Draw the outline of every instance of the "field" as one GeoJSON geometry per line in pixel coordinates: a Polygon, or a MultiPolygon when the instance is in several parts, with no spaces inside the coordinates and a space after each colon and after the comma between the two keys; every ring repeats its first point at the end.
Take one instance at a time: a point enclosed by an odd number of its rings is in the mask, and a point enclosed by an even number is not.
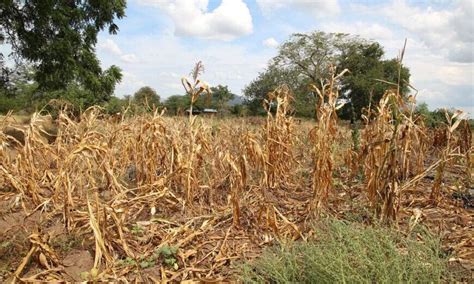
{"type": "MultiPolygon", "coordinates": [[[[468,281],[474,268],[474,216],[472,201],[472,160],[471,131],[464,120],[449,116],[447,127],[434,131],[423,127],[422,118],[418,118],[390,91],[356,131],[335,117],[336,100],[330,90],[321,93],[327,103],[316,106],[318,120],[300,120],[289,116],[290,97],[287,89],[281,87],[268,98],[278,106],[264,117],[232,118],[202,117],[168,117],[157,112],[136,116],[107,117],[97,108],[89,109],[76,119],[63,110],[54,121],[50,115],[34,114],[27,122],[8,116],[0,118],[0,234],[0,281],[66,280],[71,281],[92,280],[147,281],[154,282],[191,280],[212,282],[238,280],[238,264],[260,257],[265,248],[291,241],[305,242],[320,235],[315,224],[327,218],[346,220],[365,226],[380,225],[407,235],[424,226],[441,239],[443,251],[448,255],[450,268],[460,272],[459,280],[468,281]]],[[[417,241],[424,241],[421,234],[417,241]]]]}

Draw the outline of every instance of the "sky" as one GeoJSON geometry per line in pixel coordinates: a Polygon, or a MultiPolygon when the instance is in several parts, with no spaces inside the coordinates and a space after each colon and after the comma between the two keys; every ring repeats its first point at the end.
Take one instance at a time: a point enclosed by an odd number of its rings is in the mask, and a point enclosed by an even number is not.
{"type": "Polygon", "coordinates": [[[116,35],[110,35],[104,32],[99,35],[97,53],[103,67],[107,68],[111,65],[122,67],[124,78],[116,90],[116,96],[132,94],[143,86],[152,86],[163,99],[175,94],[183,94],[183,88],[180,82],[181,77],[188,75],[194,64],[201,59],[206,69],[202,79],[212,85],[228,85],[232,92],[241,96],[244,87],[257,77],[258,73],[264,71],[270,59],[277,54],[279,45],[289,38],[290,34],[319,30],[327,32],[342,32],[354,34],[377,41],[383,45],[386,59],[397,57],[406,37],[407,43],[404,64],[410,68],[412,85],[418,90],[417,97],[418,102],[426,102],[431,109],[446,107],[462,109],[474,117],[474,20],[472,0],[450,1],[441,0],[425,1],[394,0],[390,1],[297,0],[128,0],[127,17],[117,22],[121,31],[116,35]]]}

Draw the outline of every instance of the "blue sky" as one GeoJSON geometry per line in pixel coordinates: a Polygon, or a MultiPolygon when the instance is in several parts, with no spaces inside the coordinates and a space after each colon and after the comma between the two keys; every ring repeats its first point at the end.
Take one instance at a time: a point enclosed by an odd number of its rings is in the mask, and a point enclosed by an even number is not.
{"type": "Polygon", "coordinates": [[[474,39],[473,2],[469,0],[455,1],[418,1],[396,0],[392,1],[290,0],[128,0],[127,18],[118,22],[120,29],[118,36],[101,33],[97,47],[98,54],[104,68],[114,64],[120,66],[124,72],[124,80],[116,89],[116,96],[132,94],[142,86],[148,85],[156,89],[162,98],[183,93],[180,78],[188,74],[195,62],[202,60],[206,69],[202,78],[211,85],[228,85],[234,93],[241,94],[242,89],[264,69],[270,59],[277,54],[278,46],[293,33],[320,30],[328,32],[347,32],[378,41],[384,46],[387,58],[396,57],[406,37],[408,41],[405,62],[412,72],[411,82],[419,91],[417,100],[427,102],[431,108],[448,107],[460,108],[470,113],[472,118],[474,111],[473,43],[474,39]]]}

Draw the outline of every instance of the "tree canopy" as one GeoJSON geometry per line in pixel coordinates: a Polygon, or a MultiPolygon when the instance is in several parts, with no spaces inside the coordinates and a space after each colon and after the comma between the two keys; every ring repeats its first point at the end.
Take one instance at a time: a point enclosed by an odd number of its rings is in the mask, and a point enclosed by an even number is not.
{"type": "Polygon", "coordinates": [[[34,77],[40,91],[63,91],[74,86],[91,93],[98,97],[93,101],[106,101],[113,93],[116,83],[120,81],[122,76],[120,69],[114,65],[103,71],[95,53],[95,48],[98,33],[106,28],[112,35],[118,32],[118,27],[114,21],[125,16],[126,0],[106,0],[84,1],[75,0],[59,1],[28,1],[10,0],[2,1],[0,11],[0,40],[4,39],[11,47],[13,52],[12,57],[17,61],[26,60],[35,70],[34,77]]]}
{"type": "MultiPolygon", "coordinates": [[[[342,98],[350,102],[342,111],[342,115],[348,119],[354,116],[359,117],[363,108],[368,106],[371,101],[378,101],[382,96],[384,91],[392,86],[375,79],[396,83],[398,79],[398,61],[393,59],[385,61],[383,48],[376,42],[363,39],[357,36],[339,33],[326,33],[318,31],[306,34],[295,33],[280,47],[278,55],[271,60],[265,72],[262,73],[244,89],[244,94],[250,101],[249,105],[250,109],[259,107],[261,101],[266,95],[270,91],[282,84],[287,84],[292,90],[294,94],[296,115],[313,116],[314,105],[316,98],[308,88],[309,84],[321,85],[322,80],[327,79],[330,75],[331,66],[335,66],[339,72],[347,68],[350,72],[341,78],[338,83],[342,98]]],[[[400,84],[402,93],[407,93],[410,74],[406,67],[402,67],[400,84]]]]}
{"type": "MultiPolygon", "coordinates": [[[[217,109],[219,112],[223,112],[229,110],[228,102],[236,96],[228,88],[228,86],[218,85],[211,88],[211,96],[199,96],[195,103],[194,102],[194,107],[198,109],[211,108],[217,109]]],[[[164,105],[167,109],[169,113],[173,114],[177,114],[179,111],[183,111],[189,108],[190,104],[190,99],[188,95],[174,95],[169,97],[165,100],[164,105]]]]}
{"type": "Polygon", "coordinates": [[[211,102],[210,107],[214,108],[220,111],[225,111],[228,107],[228,102],[233,99],[234,99],[235,95],[228,88],[228,86],[218,85],[215,87],[211,87],[211,102]]]}
{"type": "Polygon", "coordinates": [[[140,88],[133,96],[133,102],[136,104],[147,107],[151,107],[151,108],[159,106],[160,102],[160,98],[159,96],[154,89],[148,86],[147,86],[140,88]]]}
{"type": "MultiPolygon", "coordinates": [[[[342,111],[344,118],[360,117],[363,109],[371,104],[373,105],[381,99],[385,91],[390,88],[395,88],[387,83],[388,82],[397,84],[398,80],[399,63],[397,59],[383,60],[384,51],[378,43],[369,43],[362,46],[353,46],[344,51],[339,62],[340,69],[342,70],[347,68],[350,72],[341,79],[341,90],[342,98],[346,99],[350,102],[342,111]],[[385,81],[386,82],[378,81],[377,79],[385,81]]],[[[410,91],[408,86],[410,75],[408,68],[402,67],[400,70],[400,93],[406,94],[410,91]]]]}
{"type": "MultiPolygon", "coordinates": [[[[250,113],[257,114],[264,114],[265,112],[262,106],[263,100],[266,98],[267,94],[275,89],[279,86],[285,84],[291,87],[294,93],[308,94],[305,84],[309,81],[298,78],[298,73],[293,70],[279,68],[275,65],[271,65],[263,72],[259,73],[258,77],[251,82],[244,88],[243,93],[247,100],[247,106],[250,113]]],[[[299,115],[306,116],[312,116],[311,112],[308,114],[298,113],[299,115]]]]}

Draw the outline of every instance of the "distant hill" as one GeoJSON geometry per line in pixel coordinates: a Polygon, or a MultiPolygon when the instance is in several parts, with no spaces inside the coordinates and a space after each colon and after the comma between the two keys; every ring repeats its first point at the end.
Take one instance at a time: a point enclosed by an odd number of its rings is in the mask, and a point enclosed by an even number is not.
{"type": "Polygon", "coordinates": [[[233,99],[228,102],[229,106],[233,106],[241,104],[243,104],[245,100],[245,98],[241,96],[235,95],[234,99],[233,99]]]}

